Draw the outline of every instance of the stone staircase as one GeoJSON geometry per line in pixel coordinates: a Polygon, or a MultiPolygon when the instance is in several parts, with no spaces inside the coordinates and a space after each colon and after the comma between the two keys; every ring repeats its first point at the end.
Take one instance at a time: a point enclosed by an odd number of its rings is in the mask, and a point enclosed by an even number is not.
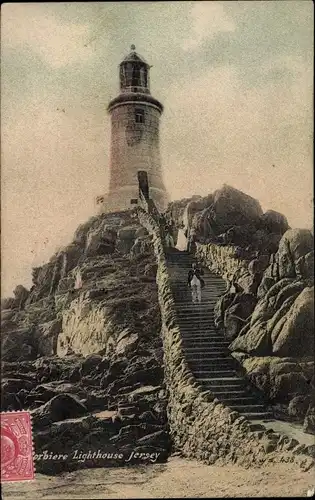
{"type": "Polygon", "coordinates": [[[167,254],[167,262],[179,325],[183,340],[186,359],[193,374],[205,390],[210,390],[219,401],[251,420],[265,421],[273,418],[272,414],[267,408],[262,396],[238,371],[239,367],[228,349],[229,342],[225,340],[223,333],[216,329],[214,323],[214,307],[218,299],[226,290],[226,283],[221,277],[204,268],[205,287],[202,291],[202,304],[193,304],[191,298],[191,291],[187,284],[187,274],[194,258],[187,253],[174,250],[167,254]]]}

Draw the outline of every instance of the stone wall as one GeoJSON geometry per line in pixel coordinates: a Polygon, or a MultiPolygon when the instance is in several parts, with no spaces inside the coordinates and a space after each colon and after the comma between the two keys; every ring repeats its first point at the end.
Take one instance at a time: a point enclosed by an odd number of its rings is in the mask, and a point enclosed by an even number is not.
{"type": "Polygon", "coordinates": [[[242,257],[242,255],[246,255],[244,250],[240,256],[241,250],[234,246],[222,246],[215,244],[208,244],[204,245],[196,242],[196,250],[195,254],[197,258],[204,262],[212,271],[220,275],[225,279],[228,279],[238,273],[238,275],[246,276],[250,274],[248,267],[250,257],[246,258],[242,257]]]}
{"type": "Polygon", "coordinates": [[[269,430],[258,424],[253,425],[237,412],[233,411],[214,398],[210,391],[203,391],[190,370],[186,362],[182,346],[181,334],[177,323],[175,310],[166,261],[158,225],[152,217],[139,207],[138,212],[140,221],[152,236],[158,266],[157,277],[158,291],[162,322],[162,337],[164,352],[164,361],[165,381],[168,394],[168,420],[174,447],[186,457],[199,459],[209,464],[216,463],[226,464],[231,462],[246,466],[258,466],[266,462],[297,461],[305,471],[314,465],[314,451],[311,446],[307,448],[294,440],[269,430]]]}

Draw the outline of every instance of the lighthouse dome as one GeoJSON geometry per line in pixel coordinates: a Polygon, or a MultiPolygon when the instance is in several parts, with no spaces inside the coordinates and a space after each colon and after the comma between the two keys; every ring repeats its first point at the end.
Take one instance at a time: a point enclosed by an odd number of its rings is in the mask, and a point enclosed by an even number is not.
{"type": "Polygon", "coordinates": [[[149,72],[150,66],[143,57],[136,52],[134,45],[131,45],[131,51],[123,60],[120,64],[120,89],[122,93],[135,93],[150,94],[149,83],[149,72]]]}
{"type": "Polygon", "coordinates": [[[138,62],[143,64],[147,66],[149,66],[149,65],[145,59],[139,54],[135,51],[135,46],[133,45],[131,45],[131,51],[123,60],[120,64],[121,65],[128,62],[134,63],[132,62],[138,62]]]}

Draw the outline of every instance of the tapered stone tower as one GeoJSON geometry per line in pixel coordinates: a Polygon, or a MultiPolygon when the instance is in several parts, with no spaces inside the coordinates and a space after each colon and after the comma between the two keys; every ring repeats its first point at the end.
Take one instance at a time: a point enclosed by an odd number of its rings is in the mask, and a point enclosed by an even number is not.
{"type": "Polygon", "coordinates": [[[110,176],[108,193],[103,196],[98,196],[96,201],[99,213],[123,211],[132,208],[138,203],[139,193],[138,172],[146,172],[149,186],[149,197],[153,199],[158,209],[164,211],[168,202],[168,196],[163,181],[160,156],[159,141],[159,123],[163,108],[162,104],[150,95],[149,74],[150,66],[135,50],[135,46],[131,45],[131,51],[120,64],[119,68],[120,86],[120,94],[110,102],[107,109],[111,117],[111,131],[110,176]]]}

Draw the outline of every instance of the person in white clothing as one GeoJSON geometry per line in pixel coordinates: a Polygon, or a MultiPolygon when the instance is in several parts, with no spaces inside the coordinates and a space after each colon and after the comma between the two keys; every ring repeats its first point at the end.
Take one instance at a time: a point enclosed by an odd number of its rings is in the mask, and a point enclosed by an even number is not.
{"type": "Polygon", "coordinates": [[[192,269],[189,270],[188,277],[188,286],[190,286],[192,293],[192,302],[195,303],[201,303],[201,290],[204,286],[204,281],[201,276],[204,274],[203,270],[197,267],[197,266],[194,262],[192,265],[192,269]]]}

